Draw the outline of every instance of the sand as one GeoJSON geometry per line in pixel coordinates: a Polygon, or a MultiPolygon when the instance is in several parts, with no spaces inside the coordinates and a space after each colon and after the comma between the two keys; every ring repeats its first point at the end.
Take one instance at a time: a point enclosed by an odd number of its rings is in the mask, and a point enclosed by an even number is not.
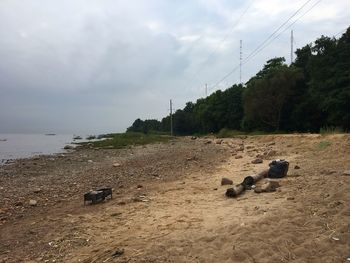
{"type": "MultiPolygon", "coordinates": [[[[130,184],[124,181],[122,189],[114,182],[115,197],[101,204],[83,206],[81,192],[85,186],[72,194],[73,201],[65,200],[57,204],[49,202],[47,206],[27,207],[21,217],[7,218],[0,227],[0,262],[231,262],[346,262],[350,255],[350,177],[343,172],[350,169],[350,135],[302,135],[273,135],[219,140],[211,138],[192,140],[188,138],[180,139],[172,144],[134,150],[140,158],[136,159],[139,164],[138,168],[159,167],[156,177],[149,170],[141,174],[145,177],[130,184]],[[239,184],[245,176],[254,174],[267,168],[270,161],[277,158],[287,159],[290,163],[288,176],[279,180],[281,186],[276,192],[259,194],[249,191],[234,199],[227,198],[224,194],[228,186],[220,186],[221,178],[226,177],[239,184]],[[260,164],[250,163],[258,156],[265,160],[260,164]],[[162,153],[162,158],[155,158],[158,152],[162,153]],[[165,149],[171,149],[169,155],[165,149]],[[237,154],[243,157],[236,159],[237,154]]],[[[100,156],[103,165],[94,171],[99,174],[100,181],[114,171],[113,163],[119,161],[123,167],[133,164],[126,154],[118,158],[106,158],[106,151],[94,151],[94,157],[100,156]]],[[[81,169],[78,164],[73,171],[81,169]]],[[[72,153],[72,159],[79,153],[72,153]]],[[[19,215],[11,209],[13,215],[19,215]]]]}

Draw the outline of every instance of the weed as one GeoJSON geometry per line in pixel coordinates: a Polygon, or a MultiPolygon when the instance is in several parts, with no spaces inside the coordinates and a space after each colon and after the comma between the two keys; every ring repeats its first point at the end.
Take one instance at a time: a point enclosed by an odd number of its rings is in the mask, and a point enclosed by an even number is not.
{"type": "Polygon", "coordinates": [[[320,134],[323,135],[332,134],[336,134],[343,133],[344,132],[342,128],[333,126],[327,126],[320,128],[320,134]]]}
{"type": "Polygon", "coordinates": [[[332,144],[332,142],[328,141],[321,141],[318,145],[318,149],[323,150],[332,144]]]}
{"type": "Polygon", "coordinates": [[[121,133],[109,134],[105,136],[106,139],[104,140],[92,142],[93,146],[97,147],[106,148],[124,148],[130,146],[139,145],[143,145],[152,143],[163,142],[167,142],[174,137],[164,135],[152,134],[147,134],[132,132],[127,132],[125,133],[121,133]]]}

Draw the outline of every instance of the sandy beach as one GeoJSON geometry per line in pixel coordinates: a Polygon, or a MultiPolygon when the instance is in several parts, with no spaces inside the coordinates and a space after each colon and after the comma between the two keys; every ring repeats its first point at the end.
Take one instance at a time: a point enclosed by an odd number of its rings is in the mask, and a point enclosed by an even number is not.
{"type": "Polygon", "coordinates": [[[83,148],[68,153],[16,160],[12,165],[0,166],[0,262],[248,262],[350,262],[350,135],[330,135],[292,134],[255,136],[228,139],[204,138],[178,138],[168,143],[134,147],[125,149],[105,149],[83,148]],[[280,186],[275,192],[258,194],[251,190],[236,198],[227,198],[224,193],[229,186],[220,184],[223,176],[239,184],[244,177],[267,169],[269,162],[278,158],[290,161],[288,176],[279,180],[280,186]],[[113,187],[113,199],[94,205],[84,205],[83,193],[103,186],[113,187]],[[258,157],[264,161],[258,164],[251,163],[258,157]]]}

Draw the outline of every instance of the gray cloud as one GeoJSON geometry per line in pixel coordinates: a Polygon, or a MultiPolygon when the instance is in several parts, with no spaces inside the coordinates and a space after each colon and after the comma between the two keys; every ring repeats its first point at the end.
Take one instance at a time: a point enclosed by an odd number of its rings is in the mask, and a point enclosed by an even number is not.
{"type": "MultiPolygon", "coordinates": [[[[239,63],[239,40],[243,39],[245,56],[250,52],[301,5],[304,1],[263,0],[250,2],[221,0],[165,1],[161,0],[139,1],[77,1],[29,0],[24,2],[17,0],[5,0],[0,2],[0,132],[44,132],[48,131],[84,133],[122,131],[137,118],[160,118],[168,114],[168,102],[171,97],[177,108],[183,107],[185,102],[204,96],[204,83],[212,85],[239,63]],[[237,25],[237,20],[250,3],[250,7],[237,25]]],[[[314,40],[322,34],[331,35],[347,27],[350,5],[347,0],[322,3],[294,25],[296,46],[300,47],[314,40]]],[[[289,56],[289,31],[287,31],[243,67],[244,81],[257,72],[268,58],[279,56],[289,56]]],[[[220,89],[238,82],[238,71],[222,83],[220,89]]]]}

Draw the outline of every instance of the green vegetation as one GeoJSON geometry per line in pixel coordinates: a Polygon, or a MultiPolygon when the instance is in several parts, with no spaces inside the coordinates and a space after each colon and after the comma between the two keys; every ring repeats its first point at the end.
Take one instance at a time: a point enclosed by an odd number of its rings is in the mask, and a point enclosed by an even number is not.
{"type": "Polygon", "coordinates": [[[332,142],[328,141],[322,141],[318,144],[318,148],[319,150],[323,150],[332,144],[332,142]]]}
{"type": "Polygon", "coordinates": [[[322,127],[320,130],[320,134],[322,135],[335,134],[339,134],[344,132],[341,127],[337,127],[329,126],[331,127],[326,126],[328,127],[322,127]]]}
{"type": "MultiPolygon", "coordinates": [[[[179,135],[218,133],[218,136],[233,136],[250,133],[261,132],[270,133],[282,130],[286,132],[320,132],[324,134],[350,130],[350,27],[339,39],[322,36],[313,43],[296,50],[296,59],[292,65],[286,65],[284,57],[279,57],[268,60],[262,69],[244,85],[235,84],[223,91],[218,90],[206,98],[199,99],[194,103],[189,101],[184,108],[176,111],[173,116],[173,126],[174,134],[179,135]]],[[[152,131],[169,132],[170,128],[170,117],[166,116],[161,121],[155,120],[144,120],[137,119],[127,131],[148,133],[152,131]]]]}
{"type": "Polygon", "coordinates": [[[173,138],[171,136],[154,134],[148,134],[132,132],[126,132],[128,133],[123,133],[117,134],[119,133],[105,135],[105,140],[98,141],[92,142],[93,146],[97,147],[106,148],[123,148],[129,146],[139,145],[143,145],[153,143],[164,142],[168,142],[168,141],[173,138]]]}

